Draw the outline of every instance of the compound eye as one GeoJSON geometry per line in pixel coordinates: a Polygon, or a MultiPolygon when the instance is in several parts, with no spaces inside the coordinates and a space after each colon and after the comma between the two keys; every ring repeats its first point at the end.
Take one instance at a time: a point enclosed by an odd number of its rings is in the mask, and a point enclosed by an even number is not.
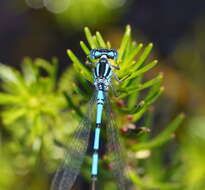
{"type": "Polygon", "coordinates": [[[113,51],[114,55],[114,59],[117,59],[118,58],[118,54],[117,51],[113,51]]]}
{"type": "Polygon", "coordinates": [[[94,49],[90,51],[90,57],[93,59],[95,59],[95,50],[94,49]]]}
{"type": "Polygon", "coordinates": [[[118,53],[116,51],[115,55],[115,59],[119,58],[118,57],[118,53]]]}

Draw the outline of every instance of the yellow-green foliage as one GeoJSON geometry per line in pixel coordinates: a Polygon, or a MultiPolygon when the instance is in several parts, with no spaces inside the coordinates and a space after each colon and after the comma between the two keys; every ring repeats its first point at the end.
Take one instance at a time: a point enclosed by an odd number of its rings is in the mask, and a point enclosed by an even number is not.
{"type": "MultiPolygon", "coordinates": [[[[105,41],[99,32],[94,35],[92,35],[89,29],[85,27],[85,33],[88,45],[81,41],[80,45],[86,56],[80,59],[70,50],[66,51],[73,63],[72,66],[65,69],[61,76],[57,76],[58,70],[58,63],[55,58],[50,62],[38,58],[33,61],[26,57],[21,65],[22,72],[0,63],[1,94],[0,92],[1,118],[2,122],[1,127],[1,134],[2,138],[1,149],[2,155],[0,159],[4,166],[2,171],[5,174],[0,176],[0,189],[10,190],[17,186],[20,190],[29,189],[25,186],[31,179],[33,184],[30,189],[47,189],[50,175],[54,172],[61,159],[63,159],[64,145],[71,146],[70,141],[77,125],[82,118],[86,107],[86,103],[92,95],[93,89],[91,84],[93,80],[91,71],[81,60],[85,60],[91,49],[96,48],[112,48],[111,43],[105,41]]],[[[137,159],[139,155],[144,156],[148,161],[153,149],[157,149],[167,142],[180,124],[183,119],[183,114],[178,116],[156,137],[150,139],[149,134],[151,123],[151,116],[150,107],[164,90],[161,86],[162,78],[162,74],[158,74],[151,80],[145,82],[144,74],[156,65],[157,61],[148,61],[148,57],[154,45],[150,43],[143,48],[143,44],[139,44],[132,40],[130,26],[127,26],[119,48],[117,49],[119,53],[119,57],[115,64],[120,66],[120,70],[115,72],[122,81],[120,84],[113,80],[113,84],[118,95],[117,98],[110,90],[110,97],[115,118],[118,121],[120,130],[126,125],[135,125],[138,120],[144,117],[144,127],[140,129],[139,133],[135,133],[131,141],[126,136],[122,136],[126,152],[129,156],[129,161],[131,165],[127,176],[133,182],[133,186],[141,190],[154,189],[181,189],[180,185],[170,182],[171,177],[166,180],[162,179],[163,172],[158,172],[153,175],[153,171],[160,170],[162,166],[159,160],[154,162],[155,170],[151,170],[148,163],[139,164],[137,159]],[[143,176],[139,177],[137,169],[139,165],[146,170],[143,176]],[[145,94],[140,93],[145,89],[147,89],[145,94]],[[129,116],[130,120],[126,120],[129,116]]],[[[99,182],[104,184],[103,189],[116,189],[116,186],[110,180],[109,170],[103,167],[107,160],[103,158],[99,166],[103,175],[99,182]]],[[[88,156],[85,166],[82,170],[84,175],[87,179],[89,175],[90,159],[88,156]]]]}

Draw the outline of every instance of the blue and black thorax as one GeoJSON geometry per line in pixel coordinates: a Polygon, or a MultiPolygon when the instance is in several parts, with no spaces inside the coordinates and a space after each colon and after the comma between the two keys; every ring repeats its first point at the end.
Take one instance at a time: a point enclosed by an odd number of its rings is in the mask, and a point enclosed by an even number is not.
{"type": "Polygon", "coordinates": [[[97,90],[102,90],[104,91],[108,90],[109,87],[111,83],[112,74],[112,70],[110,65],[107,59],[103,57],[103,58],[100,59],[96,65],[95,69],[94,70],[94,84],[97,90]]]}

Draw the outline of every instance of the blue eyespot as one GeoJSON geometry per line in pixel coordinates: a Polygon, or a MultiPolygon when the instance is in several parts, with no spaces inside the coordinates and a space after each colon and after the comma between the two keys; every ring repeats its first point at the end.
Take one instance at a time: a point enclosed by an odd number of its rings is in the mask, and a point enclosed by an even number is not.
{"type": "Polygon", "coordinates": [[[108,56],[112,59],[117,59],[118,58],[118,54],[115,50],[111,50],[108,54],[108,56]]]}
{"type": "Polygon", "coordinates": [[[94,55],[97,59],[98,58],[102,55],[101,52],[97,51],[96,50],[94,55]]]}
{"type": "Polygon", "coordinates": [[[110,58],[114,58],[114,53],[115,52],[111,51],[109,53],[108,51],[108,55],[110,58]]]}

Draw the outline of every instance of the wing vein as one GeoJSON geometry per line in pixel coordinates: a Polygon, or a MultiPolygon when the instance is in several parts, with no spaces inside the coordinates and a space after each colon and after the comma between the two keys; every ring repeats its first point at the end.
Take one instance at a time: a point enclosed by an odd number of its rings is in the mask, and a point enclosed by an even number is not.
{"type": "Polygon", "coordinates": [[[70,190],[74,183],[80,170],[80,168],[84,159],[88,145],[89,137],[92,124],[92,115],[94,110],[93,107],[95,100],[95,93],[89,102],[89,104],[87,112],[87,116],[82,120],[77,128],[71,141],[69,142],[65,152],[64,160],[63,162],[57,170],[52,181],[51,188],[51,190],[70,190]]]}
{"type": "Polygon", "coordinates": [[[111,117],[111,112],[110,103],[108,99],[106,101],[106,107],[107,125],[106,131],[107,133],[107,148],[110,162],[112,171],[113,171],[114,177],[115,177],[117,182],[118,182],[118,186],[120,190],[125,190],[125,184],[124,167],[125,163],[124,159],[123,154],[122,155],[123,149],[122,144],[121,144],[117,126],[115,122],[111,117]]]}

